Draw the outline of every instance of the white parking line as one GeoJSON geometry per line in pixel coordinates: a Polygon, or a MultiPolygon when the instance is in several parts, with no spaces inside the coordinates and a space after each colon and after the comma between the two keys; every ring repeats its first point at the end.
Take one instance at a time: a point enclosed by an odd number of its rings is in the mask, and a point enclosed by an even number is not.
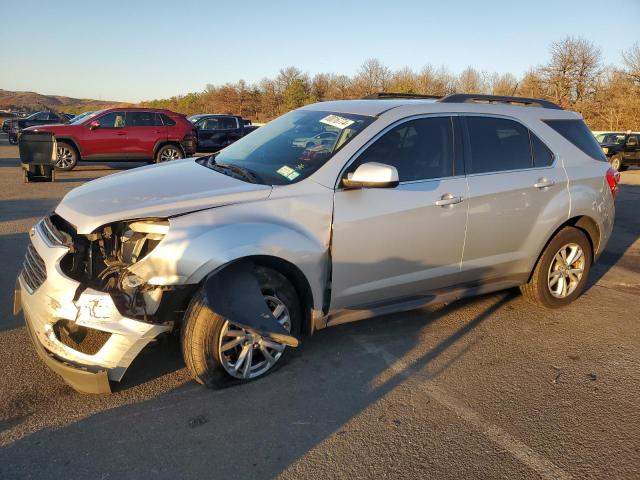
{"type": "MultiPolygon", "coordinates": [[[[422,382],[418,387],[432,399],[451,411],[483,433],[488,439],[508,452],[521,462],[537,472],[542,478],[567,480],[572,478],[572,476],[513,436],[499,427],[488,422],[473,410],[434,385],[422,382]]],[[[368,353],[381,357],[393,374],[408,378],[415,372],[410,364],[398,358],[379,345],[371,343],[363,336],[352,336],[368,353]]]]}

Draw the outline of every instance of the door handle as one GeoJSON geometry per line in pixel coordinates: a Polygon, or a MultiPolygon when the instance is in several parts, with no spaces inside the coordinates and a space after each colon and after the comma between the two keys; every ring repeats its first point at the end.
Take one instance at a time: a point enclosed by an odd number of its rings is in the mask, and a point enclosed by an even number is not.
{"type": "Polygon", "coordinates": [[[537,183],[533,184],[535,188],[542,189],[550,187],[554,185],[556,183],[553,181],[543,177],[543,178],[538,179],[537,183]]]}
{"type": "Polygon", "coordinates": [[[124,132],[117,132],[118,137],[119,136],[123,136],[127,134],[124,132]]]}
{"type": "Polygon", "coordinates": [[[450,193],[445,193],[447,194],[442,195],[441,199],[434,202],[436,204],[435,205],[444,207],[460,203],[463,201],[463,197],[459,196],[454,196],[454,195],[450,193]]]}

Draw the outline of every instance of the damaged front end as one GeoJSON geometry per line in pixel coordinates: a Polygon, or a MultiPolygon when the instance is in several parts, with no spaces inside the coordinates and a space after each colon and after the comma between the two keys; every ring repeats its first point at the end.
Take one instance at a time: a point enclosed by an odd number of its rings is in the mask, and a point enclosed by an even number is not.
{"type": "Polygon", "coordinates": [[[91,234],[81,235],[73,233],[73,227],[55,214],[50,221],[68,236],[70,252],[60,262],[60,269],[71,278],[80,282],[82,286],[110,294],[118,310],[125,315],[153,322],[165,290],[175,290],[175,287],[167,288],[146,284],[144,280],[130,271],[130,267],[150,253],[159,243],[169,230],[169,221],[162,219],[149,219],[126,222],[118,222],[101,227],[91,234]]]}
{"type": "Polygon", "coordinates": [[[155,248],[169,229],[168,220],[149,219],[115,223],[101,227],[89,235],[78,235],[73,226],[57,215],[53,215],[40,221],[30,232],[31,241],[17,282],[15,306],[22,307],[28,328],[38,352],[48,366],[79,392],[104,393],[110,391],[109,380],[119,381],[133,360],[144,347],[159,335],[172,331],[174,321],[183,314],[191,289],[187,286],[152,286],[128,269],[155,248]]]}

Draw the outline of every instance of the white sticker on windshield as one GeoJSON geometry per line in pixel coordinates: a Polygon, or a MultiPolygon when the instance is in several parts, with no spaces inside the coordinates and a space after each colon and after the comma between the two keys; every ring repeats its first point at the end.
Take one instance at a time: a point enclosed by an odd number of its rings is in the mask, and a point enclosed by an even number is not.
{"type": "Polygon", "coordinates": [[[277,172],[278,173],[286,178],[291,181],[298,177],[300,174],[293,169],[285,165],[278,169],[277,172]]]}
{"type": "Polygon", "coordinates": [[[336,115],[331,114],[325,117],[320,120],[320,122],[328,125],[332,126],[341,130],[353,124],[355,121],[336,115]]]}

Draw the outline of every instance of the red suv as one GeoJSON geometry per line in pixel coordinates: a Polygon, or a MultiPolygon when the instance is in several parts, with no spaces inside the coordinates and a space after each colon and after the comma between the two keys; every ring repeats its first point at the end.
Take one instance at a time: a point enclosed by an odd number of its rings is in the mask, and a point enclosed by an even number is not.
{"type": "Polygon", "coordinates": [[[197,130],[183,115],[167,110],[140,108],[111,108],[89,114],[67,124],[56,124],[29,128],[24,131],[41,131],[53,133],[57,139],[58,157],[55,165],[58,170],[72,170],[79,160],[122,161],[136,161],[161,162],[183,158],[195,154],[197,145],[197,130]]]}

